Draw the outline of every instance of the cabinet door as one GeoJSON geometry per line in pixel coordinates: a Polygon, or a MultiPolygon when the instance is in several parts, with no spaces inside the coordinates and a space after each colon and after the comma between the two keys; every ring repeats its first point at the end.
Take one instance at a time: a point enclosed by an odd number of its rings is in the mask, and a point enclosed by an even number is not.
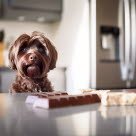
{"type": "Polygon", "coordinates": [[[53,10],[57,11],[61,10],[61,0],[8,0],[10,5],[8,5],[14,8],[24,8],[30,10],[45,10],[43,11],[49,10],[53,10]]]}
{"type": "Polygon", "coordinates": [[[57,21],[61,19],[62,5],[62,0],[1,0],[0,1],[2,1],[2,16],[1,18],[5,20],[14,20],[25,21],[42,22],[50,22],[57,21]]]}
{"type": "Polygon", "coordinates": [[[0,0],[0,19],[2,16],[2,0],[0,0]]]}
{"type": "Polygon", "coordinates": [[[1,73],[1,88],[0,92],[4,93],[8,93],[13,81],[14,81],[15,77],[15,72],[9,71],[4,71],[2,72],[1,73]]]}

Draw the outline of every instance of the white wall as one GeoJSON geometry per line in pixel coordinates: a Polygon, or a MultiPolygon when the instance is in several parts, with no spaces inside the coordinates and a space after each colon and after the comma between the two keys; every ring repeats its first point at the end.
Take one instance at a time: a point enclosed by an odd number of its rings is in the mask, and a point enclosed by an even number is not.
{"type": "MultiPolygon", "coordinates": [[[[85,24],[83,24],[83,20],[84,21],[88,19],[84,18],[84,14],[88,15],[87,11],[85,11],[85,7],[86,9],[87,7],[88,0],[64,0],[64,4],[63,11],[62,20],[59,22],[52,25],[51,24],[52,30],[52,35],[54,43],[58,46],[59,51],[59,55],[63,57],[60,57],[60,65],[64,65],[67,66],[71,64],[72,60],[72,55],[74,52],[74,47],[76,46],[77,42],[80,29],[82,29],[82,27],[84,27],[86,28],[85,24]],[[84,13],[85,12],[87,13],[84,13]]],[[[84,37],[85,35],[85,33],[81,35],[84,37]]]]}
{"type": "Polygon", "coordinates": [[[34,23],[22,22],[0,21],[0,29],[2,28],[4,29],[6,33],[6,37],[5,41],[7,41],[11,35],[15,38],[19,36],[19,35],[23,33],[27,33],[29,34],[33,31],[39,31],[44,32],[47,37],[51,40],[56,47],[58,51],[59,57],[57,64],[57,66],[62,67],[68,67],[68,88],[66,89],[76,89],[82,87],[87,87],[88,85],[88,81],[87,83],[86,79],[88,80],[87,74],[88,70],[88,59],[89,57],[87,53],[89,44],[88,41],[89,41],[88,34],[89,27],[88,26],[88,0],[64,0],[63,5],[63,12],[61,21],[55,23],[49,24],[42,24],[34,23]],[[72,80],[70,79],[76,80],[76,84],[73,87],[72,80]],[[84,82],[84,86],[81,84],[84,82]],[[78,69],[78,72],[75,70],[78,69]],[[82,78],[84,78],[84,81],[83,80],[82,78]],[[78,74],[80,73],[81,75],[78,74]]]}

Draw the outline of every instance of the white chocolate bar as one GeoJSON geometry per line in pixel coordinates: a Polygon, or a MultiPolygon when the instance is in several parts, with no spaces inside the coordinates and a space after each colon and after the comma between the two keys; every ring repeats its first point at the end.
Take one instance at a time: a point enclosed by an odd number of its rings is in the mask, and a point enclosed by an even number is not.
{"type": "Polygon", "coordinates": [[[103,93],[102,96],[101,101],[102,105],[108,106],[117,105],[136,105],[136,93],[131,93],[117,92],[111,92],[109,93],[103,93]]]}
{"type": "Polygon", "coordinates": [[[109,90],[98,90],[90,92],[92,94],[96,94],[101,98],[103,93],[109,93],[111,91],[109,90]]]}
{"type": "Polygon", "coordinates": [[[81,90],[72,91],[74,92],[69,92],[69,95],[76,95],[80,94],[89,93],[97,94],[101,97],[102,92],[103,93],[107,93],[111,91],[109,90],[102,90],[88,89],[79,89],[81,90]]]}

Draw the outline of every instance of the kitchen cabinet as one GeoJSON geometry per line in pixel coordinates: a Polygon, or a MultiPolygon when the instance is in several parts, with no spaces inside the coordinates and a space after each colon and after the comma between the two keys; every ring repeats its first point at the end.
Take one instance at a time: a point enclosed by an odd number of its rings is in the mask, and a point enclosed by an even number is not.
{"type": "Polygon", "coordinates": [[[62,0],[0,0],[0,6],[1,12],[0,18],[4,20],[14,20],[25,21],[42,22],[52,22],[57,21],[61,19],[62,7],[62,0]]]}
{"type": "Polygon", "coordinates": [[[15,77],[15,72],[6,67],[0,67],[0,93],[3,92],[1,93],[5,93],[9,92],[10,86],[11,88],[11,83],[14,81],[15,77]]]}

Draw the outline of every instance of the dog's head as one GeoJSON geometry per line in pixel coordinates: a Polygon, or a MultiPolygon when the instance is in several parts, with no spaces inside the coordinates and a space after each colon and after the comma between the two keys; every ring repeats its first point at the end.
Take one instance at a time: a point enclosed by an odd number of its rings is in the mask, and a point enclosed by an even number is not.
{"type": "Polygon", "coordinates": [[[30,36],[26,34],[22,34],[14,43],[9,49],[9,67],[14,70],[16,70],[22,75],[20,76],[31,78],[41,78],[45,76],[48,72],[56,67],[57,53],[56,49],[55,48],[52,44],[42,33],[38,32],[33,32],[31,36],[30,36]]]}

